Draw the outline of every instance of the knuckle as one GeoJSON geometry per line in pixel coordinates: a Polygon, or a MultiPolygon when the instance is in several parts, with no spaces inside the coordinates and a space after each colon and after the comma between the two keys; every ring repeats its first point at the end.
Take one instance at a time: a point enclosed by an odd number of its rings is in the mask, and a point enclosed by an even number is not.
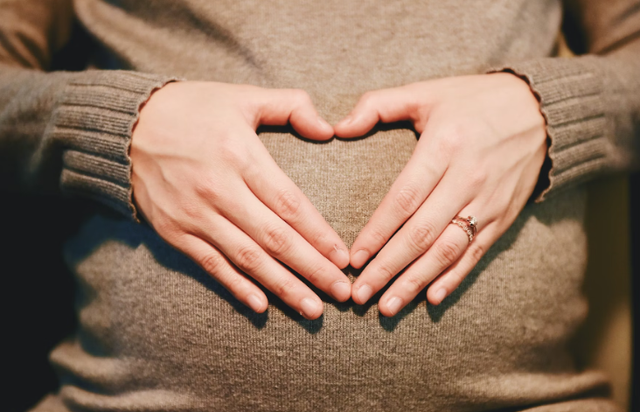
{"type": "Polygon", "coordinates": [[[381,228],[377,227],[378,226],[374,226],[369,230],[368,235],[369,236],[373,239],[376,246],[384,245],[387,241],[387,236],[382,232],[381,228]]]}
{"type": "Polygon", "coordinates": [[[289,278],[285,278],[274,285],[273,291],[277,296],[281,298],[286,299],[286,297],[291,296],[294,294],[296,287],[295,281],[289,278]]]}
{"type": "Polygon", "coordinates": [[[422,253],[428,249],[430,245],[434,242],[437,236],[436,230],[432,223],[428,222],[421,222],[421,223],[414,225],[410,228],[408,239],[409,241],[409,245],[415,252],[422,253]]]}
{"type": "Polygon", "coordinates": [[[459,255],[459,249],[454,243],[448,242],[444,242],[439,245],[435,251],[435,257],[442,266],[444,268],[449,266],[456,261],[459,255]]]}
{"type": "Polygon", "coordinates": [[[320,281],[321,282],[324,277],[325,279],[325,272],[324,268],[320,267],[315,267],[317,268],[312,269],[309,273],[305,274],[305,278],[310,282],[315,285],[318,285],[320,281]]]}
{"type": "Polygon", "coordinates": [[[482,245],[478,244],[474,245],[470,248],[471,257],[473,261],[474,265],[480,261],[484,255],[485,253],[485,249],[482,245]]]}
{"type": "Polygon", "coordinates": [[[257,270],[261,266],[261,262],[260,255],[259,251],[252,247],[244,247],[237,252],[236,259],[236,263],[239,268],[245,272],[251,273],[257,270]]]}
{"type": "Polygon", "coordinates": [[[459,151],[463,146],[465,140],[466,134],[462,128],[458,126],[453,126],[442,132],[437,141],[439,151],[446,155],[450,156],[459,151]]]}
{"type": "Polygon", "coordinates": [[[228,290],[236,297],[243,287],[243,278],[239,276],[234,274],[221,279],[221,282],[225,287],[228,290]]]}
{"type": "MultiPolygon", "coordinates": [[[[198,202],[195,202],[190,199],[185,199],[181,206],[182,211],[184,214],[184,216],[193,222],[200,221],[204,221],[204,215],[206,212],[205,208],[198,202]]],[[[207,198],[211,199],[212,195],[207,198]]]]}
{"type": "Polygon", "coordinates": [[[223,138],[221,146],[218,151],[218,155],[222,161],[226,164],[231,165],[237,168],[245,167],[247,165],[249,156],[245,147],[237,142],[230,139],[223,138]]]}
{"type": "Polygon", "coordinates": [[[301,204],[300,198],[288,190],[282,190],[277,194],[276,201],[276,213],[285,220],[291,220],[295,218],[298,214],[300,210],[301,204]]]}
{"type": "Polygon", "coordinates": [[[487,181],[488,175],[487,177],[487,172],[481,169],[482,170],[475,170],[468,175],[467,180],[467,184],[470,186],[468,187],[477,188],[484,185],[487,181]]]}
{"type": "Polygon", "coordinates": [[[424,165],[423,166],[423,175],[427,176],[436,177],[442,176],[444,169],[442,162],[429,162],[424,165]]]}
{"type": "Polygon", "coordinates": [[[290,246],[290,242],[288,242],[288,237],[285,230],[279,227],[272,227],[265,230],[264,240],[265,248],[269,254],[279,256],[283,254],[288,250],[290,246]]]}
{"type": "Polygon", "coordinates": [[[177,216],[166,211],[159,211],[155,217],[149,220],[154,230],[164,239],[169,243],[175,246],[179,246],[183,242],[183,238],[187,233],[191,223],[187,221],[184,216],[179,215],[177,216]]]}
{"type": "Polygon", "coordinates": [[[450,274],[452,281],[453,286],[456,287],[462,283],[466,276],[465,272],[461,270],[455,270],[450,273],[450,274]]]}
{"type": "Polygon", "coordinates": [[[396,197],[396,203],[400,208],[404,215],[408,215],[413,214],[420,204],[421,203],[420,192],[415,186],[410,185],[401,189],[398,193],[396,197]]]}
{"type": "Polygon", "coordinates": [[[309,237],[310,244],[318,249],[320,249],[331,243],[331,235],[326,231],[318,230],[311,234],[309,237]]]}
{"type": "Polygon", "coordinates": [[[217,254],[208,254],[201,259],[200,263],[204,270],[210,274],[219,277],[220,273],[227,262],[225,258],[217,254]]]}
{"type": "Polygon", "coordinates": [[[213,178],[209,176],[202,176],[202,178],[198,179],[194,182],[194,190],[197,195],[202,198],[214,201],[218,198],[220,191],[218,179],[213,178]]]}
{"type": "Polygon", "coordinates": [[[174,221],[162,215],[160,218],[153,219],[152,224],[155,231],[162,236],[165,240],[171,240],[171,239],[176,231],[176,225],[174,221]]]}
{"type": "Polygon", "coordinates": [[[382,278],[386,281],[387,281],[393,278],[396,274],[387,264],[383,263],[382,263],[378,265],[377,270],[382,276],[382,278]]]}
{"type": "Polygon", "coordinates": [[[416,294],[421,291],[425,287],[425,283],[422,278],[421,278],[417,276],[413,276],[406,280],[406,287],[409,292],[413,294],[416,294]]]}

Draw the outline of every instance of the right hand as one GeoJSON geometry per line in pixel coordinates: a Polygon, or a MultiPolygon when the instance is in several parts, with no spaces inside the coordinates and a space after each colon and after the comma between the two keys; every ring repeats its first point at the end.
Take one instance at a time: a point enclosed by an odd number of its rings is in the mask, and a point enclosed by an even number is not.
{"type": "Polygon", "coordinates": [[[349,264],[349,255],[345,244],[301,191],[276,164],[256,134],[258,125],[284,125],[289,122],[304,137],[315,140],[329,140],[333,135],[333,128],[318,115],[308,95],[300,90],[266,89],[253,86],[203,82],[180,82],[169,84],[155,92],[141,110],[131,141],[132,181],[136,204],[141,214],[163,239],[195,261],[238,299],[258,313],[266,311],[268,301],[262,290],[245,276],[249,275],[309,320],[322,315],[323,304],[318,296],[278,261],[282,262],[338,301],[346,301],[351,295],[351,283],[340,270],[349,264]]]}

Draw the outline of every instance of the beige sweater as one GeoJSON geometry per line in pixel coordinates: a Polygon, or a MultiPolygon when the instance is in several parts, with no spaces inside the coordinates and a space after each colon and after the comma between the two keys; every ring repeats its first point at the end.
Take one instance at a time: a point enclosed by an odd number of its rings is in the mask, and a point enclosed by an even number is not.
{"type": "MultiPolygon", "coordinates": [[[[44,400],[35,411],[383,411],[482,411],[486,410],[615,411],[617,407],[605,398],[608,380],[598,372],[577,370],[566,345],[588,310],[580,289],[586,260],[586,240],[583,227],[584,195],[581,183],[606,172],[631,168],[640,155],[640,0],[427,0],[423,1],[275,0],[75,0],[0,0],[0,180],[3,190],[57,191],[99,199],[88,221],[66,247],[66,260],[78,279],[79,331],[50,355],[61,376],[61,392],[44,400]],[[545,189],[538,204],[530,204],[456,292],[436,308],[425,303],[423,294],[394,318],[380,317],[375,305],[338,304],[325,297],[325,315],[317,321],[306,321],[270,296],[272,304],[266,314],[253,314],[186,258],[168,246],[151,229],[132,220],[128,143],[139,106],[156,89],[174,77],[306,89],[327,121],[334,122],[347,113],[364,91],[438,77],[484,72],[504,67],[526,78],[539,97],[552,144],[549,153],[553,168],[540,177],[545,189]],[[97,41],[92,60],[97,71],[47,73],[53,53],[69,40],[74,15],[97,41]],[[553,58],[564,11],[573,50],[589,54],[572,59],[553,58]]],[[[315,144],[294,138],[284,128],[260,134],[263,141],[283,170],[297,183],[349,246],[410,156],[417,140],[410,130],[391,127],[358,141],[315,144]]]]}

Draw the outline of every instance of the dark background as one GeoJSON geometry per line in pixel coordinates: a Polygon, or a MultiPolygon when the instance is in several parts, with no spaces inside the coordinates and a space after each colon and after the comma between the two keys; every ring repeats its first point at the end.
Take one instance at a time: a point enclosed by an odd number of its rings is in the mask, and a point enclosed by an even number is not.
{"type": "Polygon", "coordinates": [[[630,183],[630,208],[631,244],[632,285],[633,325],[633,343],[631,388],[631,411],[640,411],[640,314],[640,172],[631,176],[630,183]]]}
{"type": "MultiPolygon", "coordinates": [[[[1,411],[13,412],[24,411],[33,406],[46,394],[57,390],[58,382],[54,371],[48,362],[48,355],[54,346],[74,332],[76,325],[74,306],[74,279],[63,262],[62,247],[65,240],[74,234],[87,213],[94,205],[91,201],[78,199],[66,199],[59,196],[40,196],[7,192],[0,180],[0,207],[2,242],[0,253],[0,272],[2,283],[0,290],[0,308],[3,322],[1,371],[5,381],[1,411]]],[[[86,68],[90,60],[95,44],[77,22],[69,43],[53,56],[51,70],[79,71],[86,68]]]]}
{"type": "Polygon", "coordinates": [[[2,411],[24,411],[39,401],[46,393],[54,391],[58,385],[55,374],[48,362],[48,353],[58,343],[73,332],[76,324],[74,309],[74,282],[62,260],[62,244],[65,238],[72,234],[80,217],[78,210],[78,203],[56,197],[23,196],[4,192],[0,204],[0,215],[2,219],[2,250],[0,254],[2,279],[0,306],[3,320],[2,353],[3,358],[2,373],[5,379],[2,411]]]}

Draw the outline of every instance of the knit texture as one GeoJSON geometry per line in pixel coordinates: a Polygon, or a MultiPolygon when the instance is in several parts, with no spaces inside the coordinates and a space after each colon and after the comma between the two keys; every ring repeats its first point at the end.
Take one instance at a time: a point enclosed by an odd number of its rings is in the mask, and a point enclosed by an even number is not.
{"type": "Polygon", "coordinates": [[[551,143],[548,152],[552,165],[549,174],[549,184],[535,200],[543,201],[546,197],[582,181],[587,181],[607,167],[607,151],[609,143],[607,137],[607,126],[603,96],[604,92],[601,78],[590,70],[589,66],[569,59],[555,58],[524,63],[503,69],[526,79],[541,103],[541,111],[546,121],[548,134],[551,143]]]}
{"type": "Polygon", "coordinates": [[[13,68],[3,68],[0,63],[0,153],[0,183],[3,187],[42,192],[60,191],[66,194],[89,197],[107,205],[128,217],[136,219],[130,180],[131,163],[128,154],[132,130],[137,120],[140,106],[146,101],[154,90],[175,79],[171,76],[143,74],[130,71],[89,71],[82,73],[55,73],[47,75],[31,70],[17,70],[13,68]]]}
{"type": "MultiPolygon", "coordinates": [[[[607,397],[607,377],[598,372],[580,370],[567,346],[586,314],[588,306],[581,292],[587,245],[583,224],[585,196],[583,182],[606,172],[633,168],[639,155],[640,81],[638,1],[634,0],[599,1],[459,0],[411,2],[407,1],[163,0],[151,2],[90,0],[0,1],[0,43],[0,178],[20,190],[61,191],[97,198],[127,216],[96,207],[65,248],[65,258],[78,281],[78,332],[52,352],[51,359],[61,378],[60,391],[45,399],[34,411],[484,411],[620,411],[607,397]],[[167,245],[151,228],[131,221],[128,144],[139,106],[158,87],[174,78],[251,84],[276,88],[307,89],[322,116],[333,123],[348,113],[363,92],[440,77],[484,73],[495,67],[508,69],[525,79],[539,99],[548,125],[551,167],[543,203],[530,203],[457,290],[437,307],[426,304],[423,293],[392,319],[379,316],[375,296],[368,305],[338,304],[324,295],[325,315],[316,321],[306,321],[271,295],[267,313],[255,315],[182,254],[167,245]],[[52,52],[66,42],[73,15],[99,44],[93,55],[96,70],[80,73],[46,73],[52,52]],[[601,54],[566,60],[554,58],[563,12],[575,21],[586,52],[601,54]]],[[[259,135],[273,157],[350,247],[412,154],[417,135],[402,123],[377,128],[364,139],[315,143],[296,138],[289,128],[265,128],[259,135]]],[[[350,268],[345,271],[353,278],[360,272],[350,268]]]]}
{"type": "Polygon", "coordinates": [[[148,99],[151,93],[171,80],[164,76],[149,75],[132,72],[118,71],[98,73],[88,79],[75,79],[68,84],[61,102],[54,112],[48,138],[61,142],[67,147],[63,156],[63,169],[61,175],[61,188],[63,192],[91,197],[114,208],[124,214],[135,217],[136,213],[132,200],[131,175],[131,162],[128,155],[132,130],[137,120],[140,106],[148,99]]]}

